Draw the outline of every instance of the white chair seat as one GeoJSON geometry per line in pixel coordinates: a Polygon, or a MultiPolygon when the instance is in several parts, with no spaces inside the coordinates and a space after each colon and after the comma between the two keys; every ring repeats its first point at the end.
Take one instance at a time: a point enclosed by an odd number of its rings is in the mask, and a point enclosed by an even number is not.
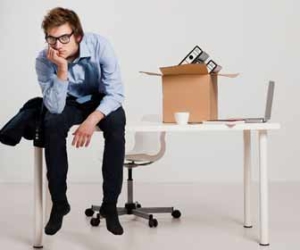
{"type": "Polygon", "coordinates": [[[125,156],[125,160],[127,161],[142,162],[148,161],[146,162],[153,161],[155,158],[156,160],[156,155],[151,156],[153,155],[143,154],[128,154],[125,156]]]}

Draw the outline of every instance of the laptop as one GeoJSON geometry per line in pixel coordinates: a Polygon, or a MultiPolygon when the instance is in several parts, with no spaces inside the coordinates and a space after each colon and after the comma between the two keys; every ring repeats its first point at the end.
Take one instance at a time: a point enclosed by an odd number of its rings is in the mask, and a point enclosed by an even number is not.
{"type": "Polygon", "coordinates": [[[265,111],[265,115],[264,117],[250,118],[232,118],[224,119],[210,120],[204,122],[206,123],[208,123],[213,122],[211,123],[218,122],[236,122],[255,123],[264,123],[270,120],[271,116],[273,99],[274,94],[275,82],[273,81],[269,81],[267,95],[266,106],[265,111]]]}

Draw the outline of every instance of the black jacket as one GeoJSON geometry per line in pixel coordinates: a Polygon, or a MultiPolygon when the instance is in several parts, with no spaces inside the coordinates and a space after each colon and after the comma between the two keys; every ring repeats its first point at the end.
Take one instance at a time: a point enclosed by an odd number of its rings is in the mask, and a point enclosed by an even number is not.
{"type": "Polygon", "coordinates": [[[17,145],[20,141],[22,137],[28,140],[33,140],[33,146],[44,147],[43,124],[43,119],[46,109],[43,104],[43,100],[40,96],[27,101],[15,116],[7,122],[5,126],[0,130],[0,142],[7,145],[13,146],[17,145]]]}

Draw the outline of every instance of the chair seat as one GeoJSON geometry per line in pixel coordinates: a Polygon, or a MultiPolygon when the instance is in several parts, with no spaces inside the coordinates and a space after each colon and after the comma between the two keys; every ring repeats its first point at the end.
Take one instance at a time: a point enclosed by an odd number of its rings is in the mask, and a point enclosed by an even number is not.
{"type": "Polygon", "coordinates": [[[127,154],[125,155],[125,159],[126,161],[143,162],[148,162],[153,161],[153,158],[155,158],[151,155],[139,153],[140,154],[127,154]]]}

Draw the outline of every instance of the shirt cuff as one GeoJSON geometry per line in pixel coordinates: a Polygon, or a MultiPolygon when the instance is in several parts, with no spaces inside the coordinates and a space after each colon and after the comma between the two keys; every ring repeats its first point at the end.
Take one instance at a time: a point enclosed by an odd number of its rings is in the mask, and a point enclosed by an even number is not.
{"type": "Polygon", "coordinates": [[[107,107],[103,105],[100,104],[97,108],[96,110],[101,112],[102,113],[106,116],[110,113],[111,113],[111,110],[107,107]]]}
{"type": "Polygon", "coordinates": [[[64,92],[67,93],[68,87],[68,82],[69,84],[68,80],[64,80],[66,81],[59,79],[56,75],[56,77],[53,82],[54,86],[54,88],[59,92],[57,93],[61,93],[62,90],[64,92]]]}
{"type": "Polygon", "coordinates": [[[68,89],[69,82],[67,79],[66,81],[59,79],[56,75],[56,79],[55,77],[54,82],[55,88],[60,89],[58,90],[68,89]]]}

